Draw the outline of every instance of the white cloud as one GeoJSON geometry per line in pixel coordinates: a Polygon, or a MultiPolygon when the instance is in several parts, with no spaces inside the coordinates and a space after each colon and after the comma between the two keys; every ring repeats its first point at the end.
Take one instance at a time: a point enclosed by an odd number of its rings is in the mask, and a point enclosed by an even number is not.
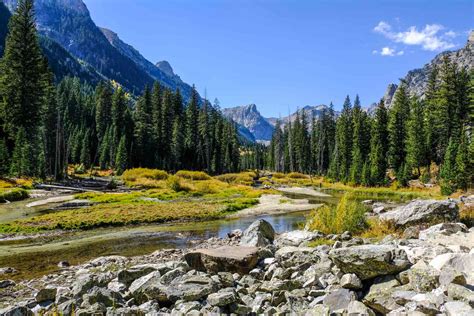
{"type": "Polygon", "coordinates": [[[380,51],[376,50],[374,50],[373,49],[372,54],[376,55],[379,54],[382,56],[400,56],[404,54],[404,51],[398,51],[394,48],[388,47],[383,47],[380,51]]]}
{"type": "Polygon", "coordinates": [[[383,56],[394,56],[395,54],[395,50],[391,48],[387,47],[383,47],[380,53],[383,56]]]}
{"type": "Polygon", "coordinates": [[[415,45],[420,46],[425,50],[434,51],[450,49],[456,45],[451,41],[456,35],[456,33],[452,31],[448,31],[443,34],[439,34],[444,30],[444,26],[437,24],[429,24],[419,31],[416,26],[409,27],[406,31],[398,32],[393,31],[391,25],[384,21],[380,21],[374,28],[374,31],[383,35],[394,42],[409,45],[415,45]]]}

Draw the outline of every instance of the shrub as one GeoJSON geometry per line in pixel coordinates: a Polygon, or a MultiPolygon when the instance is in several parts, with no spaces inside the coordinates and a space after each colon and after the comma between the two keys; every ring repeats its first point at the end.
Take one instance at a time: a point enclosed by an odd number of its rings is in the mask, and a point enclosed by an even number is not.
{"type": "Polygon", "coordinates": [[[272,177],[276,179],[281,179],[286,177],[284,173],[274,172],[276,173],[273,173],[272,177]]]}
{"type": "Polygon", "coordinates": [[[388,235],[399,235],[400,232],[396,230],[396,229],[393,223],[389,221],[382,221],[378,219],[372,219],[368,221],[368,229],[364,232],[362,233],[362,237],[367,238],[372,238],[381,239],[388,235]]]}
{"type": "Polygon", "coordinates": [[[0,202],[3,203],[7,201],[11,202],[14,201],[19,201],[28,198],[28,194],[26,190],[21,188],[16,188],[11,190],[0,192],[0,202]]]}
{"type": "Polygon", "coordinates": [[[176,176],[169,176],[167,180],[167,186],[172,190],[176,192],[187,191],[191,190],[190,189],[190,188],[183,184],[180,179],[176,176]]]}
{"type": "Polygon", "coordinates": [[[365,215],[366,209],[363,205],[354,200],[346,193],[341,199],[336,207],[330,207],[325,205],[313,212],[311,216],[310,227],[313,230],[317,230],[327,234],[340,234],[346,231],[356,234],[361,232],[368,227],[365,215]]]}
{"type": "Polygon", "coordinates": [[[156,180],[165,180],[169,177],[168,176],[167,172],[162,170],[157,169],[139,168],[135,168],[133,169],[129,169],[125,171],[122,175],[122,179],[125,181],[129,182],[133,182],[141,178],[156,180]]]}
{"type": "Polygon", "coordinates": [[[309,176],[301,173],[296,172],[292,172],[288,174],[287,177],[291,179],[305,179],[309,178],[309,176]]]}
{"type": "Polygon", "coordinates": [[[212,178],[206,173],[201,171],[196,171],[180,170],[174,175],[176,176],[184,179],[195,180],[208,180],[212,178]]]}
{"type": "Polygon", "coordinates": [[[82,164],[74,166],[74,174],[85,174],[86,171],[85,168],[84,164],[82,164]]]}
{"type": "Polygon", "coordinates": [[[243,172],[239,173],[231,173],[220,175],[215,178],[221,181],[233,184],[239,184],[252,185],[255,174],[254,172],[243,172]]]}

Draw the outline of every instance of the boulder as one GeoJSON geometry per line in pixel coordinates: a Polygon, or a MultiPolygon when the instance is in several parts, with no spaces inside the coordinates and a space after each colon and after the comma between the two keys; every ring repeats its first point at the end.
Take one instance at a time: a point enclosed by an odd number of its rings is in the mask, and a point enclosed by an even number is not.
{"type": "Polygon", "coordinates": [[[13,307],[9,307],[0,310],[0,315],[5,316],[33,316],[34,314],[29,308],[22,306],[11,306],[13,307]]]}
{"type": "Polygon", "coordinates": [[[212,306],[218,306],[222,307],[236,302],[237,298],[236,294],[233,289],[229,290],[225,289],[220,291],[219,292],[210,294],[207,298],[207,302],[212,306]]]}
{"type": "Polygon", "coordinates": [[[348,306],[347,309],[347,315],[354,316],[356,315],[361,316],[375,316],[375,313],[369,308],[362,303],[358,301],[351,301],[348,306]]]}
{"type": "Polygon", "coordinates": [[[432,235],[440,235],[438,234],[446,235],[450,235],[459,232],[467,232],[468,230],[467,226],[465,224],[461,223],[439,223],[441,224],[434,225],[424,230],[420,231],[419,235],[419,239],[423,240],[427,240],[432,235]]]}
{"type": "Polygon", "coordinates": [[[330,251],[329,256],[336,266],[345,273],[354,273],[362,280],[366,280],[385,275],[394,274],[407,269],[411,265],[404,250],[388,245],[362,245],[353,247],[334,249],[330,251]]]}
{"type": "Polygon", "coordinates": [[[341,279],[340,282],[340,283],[343,288],[350,289],[361,289],[363,285],[362,284],[361,280],[354,274],[344,274],[341,279]]]}
{"type": "Polygon", "coordinates": [[[387,276],[381,277],[375,279],[373,284],[370,288],[368,293],[363,299],[363,303],[379,313],[386,314],[401,307],[393,296],[394,292],[400,289],[400,283],[392,276],[387,276]]]}
{"type": "Polygon", "coordinates": [[[474,284],[474,252],[472,253],[447,253],[437,256],[430,261],[429,265],[433,267],[439,271],[447,270],[448,269],[463,274],[468,284],[474,284]]]}
{"type": "Polygon", "coordinates": [[[132,282],[141,277],[157,270],[157,267],[153,265],[139,265],[141,266],[130,267],[132,268],[122,270],[118,272],[117,278],[118,276],[118,282],[125,284],[127,286],[129,286],[132,282]]]}
{"type": "Polygon", "coordinates": [[[296,230],[294,231],[286,232],[278,236],[275,241],[275,245],[279,247],[286,246],[294,246],[298,247],[298,246],[307,244],[307,243],[318,239],[323,237],[323,234],[316,232],[312,232],[305,230],[296,230]]]}
{"type": "Polygon", "coordinates": [[[355,300],[356,298],[355,294],[351,291],[347,289],[340,289],[330,293],[324,298],[323,303],[325,306],[329,307],[330,311],[332,312],[347,308],[351,302],[355,300]]]}
{"type": "Polygon", "coordinates": [[[0,280],[0,289],[9,287],[14,286],[17,284],[12,280],[8,280],[8,279],[6,280],[0,280]]]}
{"type": "Polygon", "coordinates": [[[449,297],[450,298],[458,301],[462,301],[468,304],[472,307],[474,307],[474,291],[464,286],[456,284],[449,284],[447,287],[447,293],[449,297]]]}
{"type": "Polygon", "coordinates": [[[380,215],[381,220],[393,222],[396,227],[403,227],[415,225],[423,223],[446,222],[459,221],[459,212],[458,207],[455,203],[448,200],[441,201],[435,200],[415,200],[406,205],[401,206],[380,215]]]}
{"type": "Polygon", "coordinates": [[[275,232],[271,224],[264,220],[260,219],[252,223],[243,233],[240,241],[240,245],[245,246],[264,247],[273,243],[275,236],[275,232]]]}
{"type": "Polygon", "coordinates": [[[446,303],[445,303],[443,307],[444,311],[447,316],[470,316],[474,315],[474,311],[472,307],[471,307],[467,304],[463,302],[455,301],[451,301],[446,303]]]}
{"type": "Polygon", "coordinates": [[[41,302],[50,301],[55,301],[56,296],[57,292],[57,288],[51,287],[41,288],[36,294],[35,297],[36,302],[41,303],[41,302]]]}
{"type": "Polygon", "coordinates": [[[199,271],[205,271],[214,273],[221,272],[234,272],[242,274],[246,274],[256,266],[259,258],[258,253],[259,249],[257,247],[235,246],[224,246],[214,249],[200,249],[187,253],[184,257],[187,263],[190,267],[199,271]]]}
{"type": "Polygon", "coordinates": [[[409,283],[413,290],[420,292],[429,292],[433,290],[439,286],[439,280],[440,272],[432,267],[426,264],[424,261],[420,260],[407,271],[407,276],[409,280],[409,283]]]}

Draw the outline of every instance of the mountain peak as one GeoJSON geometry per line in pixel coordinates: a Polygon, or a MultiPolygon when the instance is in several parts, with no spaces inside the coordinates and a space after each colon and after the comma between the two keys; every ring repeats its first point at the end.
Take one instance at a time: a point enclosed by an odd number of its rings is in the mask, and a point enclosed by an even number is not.
{"type": "Polygon", "coordinates": [[[170,76],[174,76],[175,75],[173,69],[168,61],[164,60],[156,63],[156,67],[157,67],[166,74],[170,76]]]}

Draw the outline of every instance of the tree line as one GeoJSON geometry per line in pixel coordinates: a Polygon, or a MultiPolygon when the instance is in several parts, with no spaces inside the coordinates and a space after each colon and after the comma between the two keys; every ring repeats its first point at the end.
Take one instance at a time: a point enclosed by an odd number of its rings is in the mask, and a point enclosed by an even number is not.
{"type": "Polygon", "coordinates": [[[32,0],[21,0],[16,11],[10,19],[4,55],[0,62],[0,175],[61,178],[65,176],[69,164],[79,164],[85,169],[98,165],[104,169],[112,168],[119,174],[129,167],[146,167],[170,170],[186,169],[195,170],[205,170],[211,174],[238,171],[240,158],[240,147],[236,126],[223,117],[217,99],[212,106],[209,101],[201,99],[194,87],[189,102],[185,106],[179,90],[172,91],[155,83],[153,87],[146,87],[143,93],[136,99],[113,82],[103,82],[94,87],[81,82],[78,78],[67,78],[56,84],[39,46],[32,0]]]}
{"type": "Polygon", "coordinates": [[[436,174],[444,193],[450,193],[458,189],[466,189],[474,183],[474,145],[472,129],[474,118],[474,74],[459,68],[445,55],[441,65],[432,68],[425,94],[425,98],[421,99],[409,95],[406,82],[402,80],[394,96],[393,103],[389,109],[380,101],[372,115],[363,110],[357,95],[352,106],[350,98],[346,97],[341,113],[336,117],[332,103],[329,108],[323,110],[319,118],[312,118],[310,123],[304,111],[299,111],[294,121],[282,122],[278,121],[268,150],[266,162],[268,168],[281,172],[300,172],[326,176],[335,181],[368,186],[380,186],[388,184],[390,175],[394,176],[402,186],[406,186],[409,180],[419,178],[425,182],[433,177],[432,171],[440,170],[436,174]]]}

